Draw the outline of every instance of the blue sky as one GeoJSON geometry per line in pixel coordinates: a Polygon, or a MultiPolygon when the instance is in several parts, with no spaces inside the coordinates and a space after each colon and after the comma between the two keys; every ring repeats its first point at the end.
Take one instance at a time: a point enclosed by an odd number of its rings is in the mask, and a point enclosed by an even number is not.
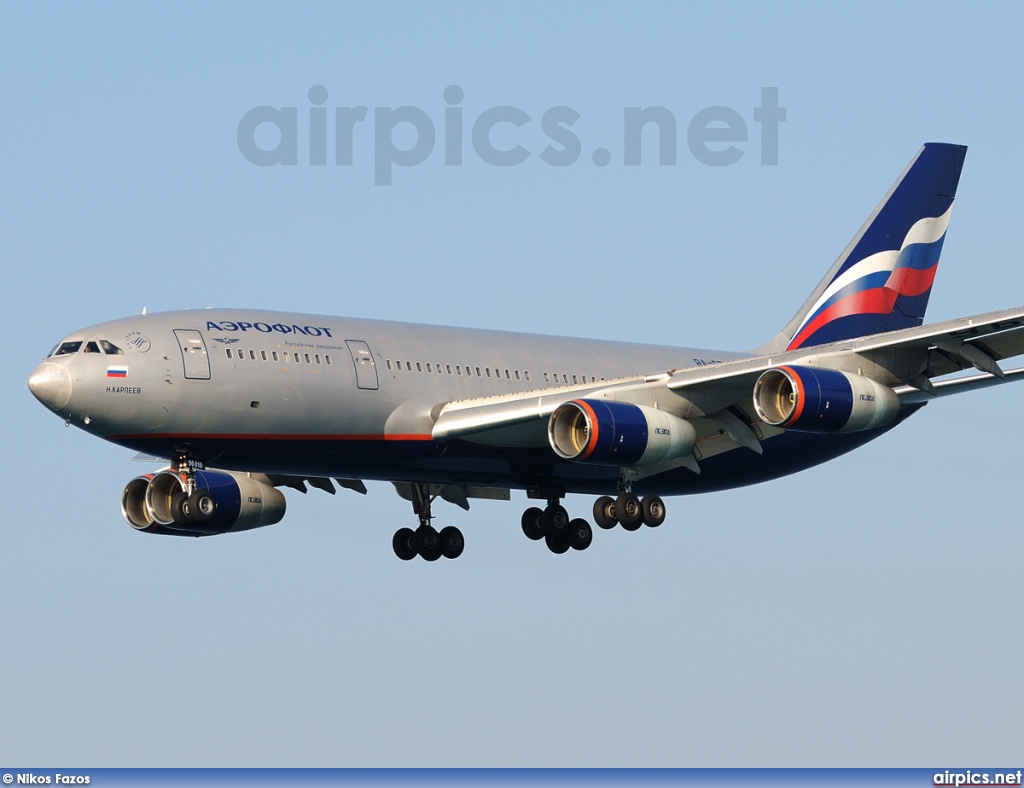
{"type": "MultiPolygon", "coordinates": [[[[970,145],[928,320],[947,319],[1024,303],[1019,247],[1022,8],[1003,3],[970,10],[951,4],[532,4],[516,4],[3,5],[0,9],[2,319],[12,359],[0,389],[7,430],[1,551],[0,762],[113,766],[939,766],[1019,759],[1024,681],[1019,667],[1024,537],[1017,514],[1021,390],[1013,385],[936,402],[885,438],[819,469],[751,489],[669,501],[669,521],[658,530],[600,532],[588,552],[554,556],[519,532],[524,499],[437,509],[440,524],[459,525],[469,546],[458,562],[398,562],[390,551],[392,531],[416,521],[388,484],[371,482],[369,496],[290,493],[287,519],[265,530],[195,541],[134,534],[118,514],[122,486],[149,465],[62,424],[29,396],[27,374],[56,341],[75,328],[141,311],[217,306],[277,309],[740,350],[765,342],[789,319],[923,141],[970,145]],[[439,132],[423,164],[394,168],[391,186],[374,185],[374,109],[417,106],[439,132]],[[243,158],[236,139],[240,119],[255,106],[298,108],[298,164],[258,168],[243,158]],[[353,135],[353,166],[309,165],[309,88],[326,88],[325,108],[368,106],[353,135]],[[697,161],[685,143],[689,119],[711,105],[735,110],[750,132],[737,163],[716,168],[697,161]],[[623,108],[663,106],[678,120],[677,164],[661,166],[647,137],[641,166],[623,165],[623,108]],[[469,144],[472,122],[493,106],[519,107],[531,122],[494,130],[495,146],[530,150],[523,164],[501,168],[482,161],[469,144]],[[582,154],[570,167],[545,164],[541,118],[550,107],[572,107],[582,154]],[[788,115],[779,128],[778,166],[762,166],[755,110],[764,87],[775,87],[788,115]],[[444,90],[463,89],[464,164],[444,166],[444,90]],[[592,163],[596,147],[611,151],[607,167],[592,163]]],[[[568,498],[574,517],[590,512],[590,499],[568,498]]],[[[403,148],[416,143],[407,126],[394,136],[403,148]]]]}

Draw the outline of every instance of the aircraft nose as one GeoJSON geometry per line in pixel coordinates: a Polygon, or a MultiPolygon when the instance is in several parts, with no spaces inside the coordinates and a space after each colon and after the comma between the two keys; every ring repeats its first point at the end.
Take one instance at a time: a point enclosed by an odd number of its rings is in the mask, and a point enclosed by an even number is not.
{"type": "Polygon", "coordinates": [[[72,387],[70,374],[64,366],[48,362],[42,362],[29,377],[28,384],[33,395],[42,403],[53,410],[57,411],[67,405],[71,397],[72,387]]]}

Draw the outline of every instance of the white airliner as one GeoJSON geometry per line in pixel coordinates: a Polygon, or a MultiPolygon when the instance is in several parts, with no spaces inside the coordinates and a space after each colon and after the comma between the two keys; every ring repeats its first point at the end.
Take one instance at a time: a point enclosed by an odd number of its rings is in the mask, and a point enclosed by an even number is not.
{"type": "Polygon", "coordinates": [[[420,527],[398,529],[391,544],[400,559],[456,557],[463,552],[463,535],[455,527],[434,530],[431,503],[438,497],[467,509],[469,498],[509,499],[512,488],[547,504],[524,512],[522,530],[557,553],[588,548],[594,535],[586,519],[571,519],[560,502],[567,493],[594,494],[593,518],[601,528],[659,526],[665,519],[663,496],[718,490],[765,481],[829,460],[881,435],[936,397],[1010,381],[1024,369],[1002,370],[999,360],[1024,353],[1024,307],[930,325],[922,324],[966,151],[964,146],[934,143],[924,145],[791,321],[770,342],[746,354],[238,309],[213,309],[135,316],[75,331],[62,340],[28,378],[32,394],[68,423],[126,448],[167,460],[169,468],[131,480],[122,494],[122,513],[132,527],[149,533],[200,536],[250,529],[280,522],[286,510],[280,487],[335,491],[334,483],[365,494],[364,479],[389,481],[412,505],[420,527]]]}

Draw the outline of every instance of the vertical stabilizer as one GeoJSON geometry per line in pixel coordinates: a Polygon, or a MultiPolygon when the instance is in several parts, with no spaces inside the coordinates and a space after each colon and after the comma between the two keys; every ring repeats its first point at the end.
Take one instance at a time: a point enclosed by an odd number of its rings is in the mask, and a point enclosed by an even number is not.
{"type": "Polygon", "coordinates": [[[941,143],[928,143],[924,145],[781,334],[764,349],[796,349],[921,325],[924,317],[967,148],[963,146],[941,143]]]}

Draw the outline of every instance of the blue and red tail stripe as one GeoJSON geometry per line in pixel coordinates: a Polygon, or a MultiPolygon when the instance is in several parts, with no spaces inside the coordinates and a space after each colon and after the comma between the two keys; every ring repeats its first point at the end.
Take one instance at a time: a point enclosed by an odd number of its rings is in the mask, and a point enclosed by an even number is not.
{"type": "Polygon", "coordinates": [[[830,280],[800,320],[788,346],[790,350],[916,326],[922,324],[935,275],[967,147],[930,142],[924,146],[861,231],[847,255],[837,263],[830,280]]]}

